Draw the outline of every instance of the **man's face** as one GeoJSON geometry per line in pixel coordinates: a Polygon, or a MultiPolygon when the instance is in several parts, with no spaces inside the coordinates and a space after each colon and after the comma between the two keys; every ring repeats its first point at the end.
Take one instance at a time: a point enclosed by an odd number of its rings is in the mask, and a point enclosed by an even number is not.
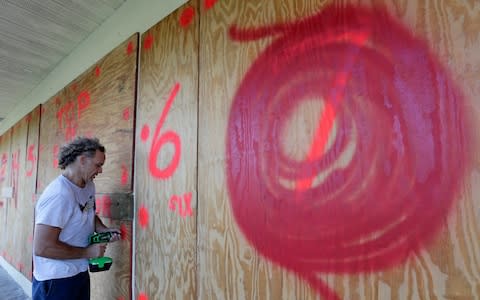
{"type": "Polygon", "coordinates": [[[94,156],[90,157],[86,156],[85,158],[84,169],[84,176],[85,181],[91,181],[99,174],[103,172],[102,168],[105,161],[105,153],[102,152],[97,150],[94,156]]]}

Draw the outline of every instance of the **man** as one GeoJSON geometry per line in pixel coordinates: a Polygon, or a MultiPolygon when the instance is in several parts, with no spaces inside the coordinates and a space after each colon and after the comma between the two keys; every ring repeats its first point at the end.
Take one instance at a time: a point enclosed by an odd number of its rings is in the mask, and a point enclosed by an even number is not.
{"type": "Polygon", "coordinates": [[[113,232],[111,242],[121,239],[119,230],[107,228],[95,213],[95,187],[93,180],[98,174],[102,173],[102,167],[105,161],[105,149],[96,138],[89,138],[79,137],[60,149],[59,156],[59,166],[64,172],[60,175],[47,186],[37,203],[35,211],[35,223],[33,249],[33,273],[32,292],[33,300],[55,299],[71,299],[86,300],[90,299],[90,279],[88,271],[88,258],[102,257],[106,249],[106,244],[88,244],[88,237],[95,232],[113,232]]]}

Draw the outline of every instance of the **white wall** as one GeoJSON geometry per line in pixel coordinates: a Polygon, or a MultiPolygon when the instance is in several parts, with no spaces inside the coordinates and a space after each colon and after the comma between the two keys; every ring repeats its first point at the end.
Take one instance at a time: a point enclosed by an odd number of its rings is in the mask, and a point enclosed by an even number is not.
{"type": "Polygon", "coordinates": [[[134,33],[137,32],[143,33],[177,8],[189,0],[127,0],[118,10],[95,31],[76,48],[35,88],[31,92],[28,96],[23,99],[19,99],[19,103],[16,107],[0,124],[0,135],[4,133],[24,116],[34,109],[37,105],[45,102],[78,76],[134,33]]]}

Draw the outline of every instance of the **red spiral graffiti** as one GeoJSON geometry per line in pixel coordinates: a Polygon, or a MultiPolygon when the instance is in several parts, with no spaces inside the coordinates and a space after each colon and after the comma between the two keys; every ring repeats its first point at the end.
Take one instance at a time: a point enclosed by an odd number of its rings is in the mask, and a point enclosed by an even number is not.
{"type": "Polygon", "coordinates": [[[232,209],[237,223],[250,243],[265,257],[303,276],[326,299],[339,298],[317,275],[321,273],[341,274],[377,271],[400,264],[412,253],[425,246],[439,230],[455,200],[470,163],[466,137],[469,129],[464,100],[444,69],[434,57],[426,44],[414,36],[383,9],[348,6],[340,9],[331,5],[316,15],[292,24],[281,24],[263,28],[241,30],[232,26],[230,33],[232,39],[244,41],[270,36],[276,37],[250,67],[236,93],[229,116],[226,146],[227,165],[226,172],[232,209]],[[323,109],[318,128],[306,159],[301,162],[285,153],[282,133],[296,108],[311,98],[323,102],[323,109]]]}

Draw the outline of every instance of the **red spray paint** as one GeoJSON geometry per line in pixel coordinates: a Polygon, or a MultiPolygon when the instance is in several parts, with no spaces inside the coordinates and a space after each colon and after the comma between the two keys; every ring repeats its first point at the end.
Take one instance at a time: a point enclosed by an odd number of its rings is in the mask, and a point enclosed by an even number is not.
{"type": "Polygon", "coordinates": [[[173,195],[170,197],[169,204],[169,210],[174,211],[178,210],[178,214],[182,217],[184,218],[188,216],[192,216],[193,212],[191,207],[192,193],[190,192],[185,194],[184,193],[183,197],[179,195],[173,195]]]}
{"type": "Polygon", "coordinates": [[[427,245],[439,231],[455,201],[470,166],[469,123],[462,95],[424,42],[415,37],[382,8],[342,7],[329,6],[318,14],[295,23],[250,29],[230,28],[231,39],[245,41],[274,36],[274,40],[253,63],[237,90],[230,112],[226,139],[227,179],[232,209],[237,223],[248,240],[263,256],[303,277],[326,299],[338,299],[338,295],[316,275],[323,273],[346,274],[378,271],[404,263],[409,256],[427,245]],[[293,158],[283,151],[282,133],[296,108],[309,99],[324,101],[317,131],[303,162],[293,158]],[[325,145],[329,137],[333,140],[330,146],[325,145]]]}
{"type": "MultiPolygon", "coordinates": [[[[168,130],[161,133],[160,131],[166,119],[175,98],[180,89],[180,84],[176,83],[173,88],[157,123],[149,156],[149,169],[152,176],[161,179],[165,179],[171,177],[175,171],[179,163],[181,154],[181,143],[179,135],[174,130],[168,130]],[[169,165],[162,169],[157,166],[158,155],[162,147],[168,143],[170,143],[174,146],[175,150],[173,157],[169,165]]],[[[142,139],[148,135],[146,131],[148,127],[143,127],[142,134],[142,139]]]]}
{"type": "Polygon", "coordinates": [[[147,208],[143,205],[139,208],[138,217],[139,224],[142,229],[146,229],[147,225],[148,227],[149,219],[149,212],[147,208]]]}
{"type": "Polygon", "coordinates": [[[134,46],[133,42],[131,40],[128,44],[127,49],[127,55],[131,55],[135,49],[134,46]]]}
{"type": "Polygon", "coordinates": [[[7,153],[2,153],[1,159],[0,162],[0,182],[4,181],[6,178],[6,174],[8,163],[8,157],[7,153]]]}
{"type": "Polygon", "coordinates": [[[30,167],[27,169],[26,174],[27,177],[31,177],[35,168],[36,164],[36,157],[34,153],[35,147],[35,145],[29,145],[27,153],[27,161],[30,162],[30,167]]]}
{"type": "Polygon", "coordinates": [[[96,199],[96,213],[104,217],[111,218],[111,211],[112,201],[109,195],[104,195],[96,199]]]}
{"type": "Polygon", "coordinates": [[[205,10],[207,10],[211,8],[216,4],[217,0],[204,0],[204,6],[205,10]]]}
{"type": "Polygon", "coordinates": [[[53,147],[53,168],[57,168],[58,166],[59,147],[58,143],[57,145],[56,143],[53,147]]]}
{"type": "Polygon", "coordinates": [[[150,33],[149,33],[144,40],[144,49],[147,50],[151,49],[151,48],[153,44],[154,38],[153,40],[153,35],[150,33]]]}
{"type": "Polygon", "coordinates": [[[191,24],[195,16],[195,9],[194,11],[193,7],[186,7],[182,12],[179,20],[179,24],[184,28],[191,24]]]}
{"type": "Polygon", "coordinates": [[[121,166],[122,170],[121,183],[124,187],[125,186],[128,184],[128,176],[129,178],[128,168],[124,165],[121,166]]]}

